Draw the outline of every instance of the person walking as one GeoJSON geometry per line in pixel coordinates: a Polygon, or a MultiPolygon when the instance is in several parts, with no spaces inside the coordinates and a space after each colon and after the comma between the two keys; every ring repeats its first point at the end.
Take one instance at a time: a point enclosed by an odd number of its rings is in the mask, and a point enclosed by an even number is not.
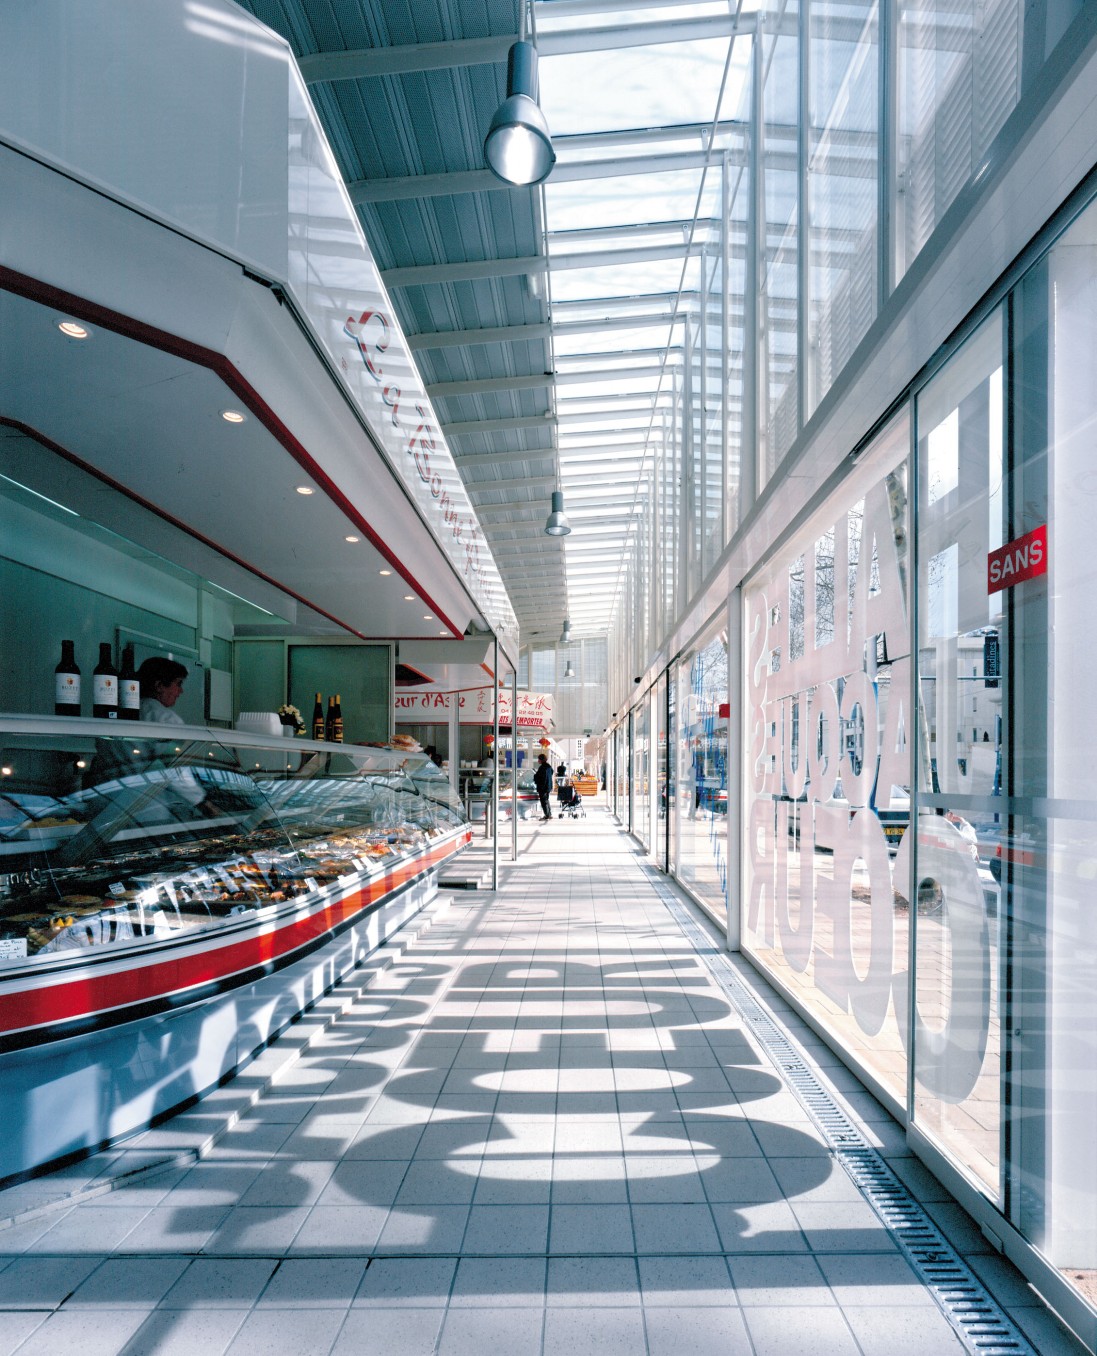
{"type": "Polygon", "coordinates": [[[538,765],[534,774],[534,780],[541,806],[543,821],[552,820],[549,797],[552,788],[553,778],[552,770],[548,763],[546,755],[542,754],[538,758],[538,765]]]}

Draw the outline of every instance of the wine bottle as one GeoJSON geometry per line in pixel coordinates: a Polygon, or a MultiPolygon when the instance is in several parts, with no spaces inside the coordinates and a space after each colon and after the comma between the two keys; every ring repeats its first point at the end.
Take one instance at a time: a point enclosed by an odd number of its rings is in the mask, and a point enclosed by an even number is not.
{"type": "Polygon", "coordinates": [[[331,741],[335,739],[335,716],[334,712],[335,702],[334,696],[329,696],[325,726],[324,739],[331,741]]]}
{"type": "Polygon", "coordinates": [[[100,652],[99,661],[93,671],[93,716],[97,718],[116,719],[118,715],[118,673],[112,661],[111,646],[109,642],[101,642],[99,648],[100,652]]]}
{"type": "Polygon", "coordinates": [[[343,722],[341,708],[340,693],[335,695],[333,726],[333,735],[331,736],[334,742],[343,742],[343,722]]]}
{"type": "Polygon", "coordinates": [[[63,639],[61,659],[55,670],[55,714],[80,717],[81,713],[81,673],[74,656],[74,641],[63,639]]]}
{"type": "Polygon", "coordinates": [[[140,717],[140,684],[136,672],[133,645],[124,646],[119,677],[119,714],[122,719],[137,721],[140,717]]]}
{"type": "Polygon", "coordinates": [[[315,695],[315,700],[311,722],[311,736],[313,740],[323,740],[325,736],[325,722],[322,701],[322,694],[318,691],[315,695]]]}

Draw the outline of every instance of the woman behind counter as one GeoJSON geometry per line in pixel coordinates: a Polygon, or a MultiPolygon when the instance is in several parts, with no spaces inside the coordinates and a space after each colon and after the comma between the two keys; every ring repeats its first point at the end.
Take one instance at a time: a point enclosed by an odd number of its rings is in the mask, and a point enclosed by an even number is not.
{"type": "Polygon", "coordinates": [[[138,671],[141,697],[140,716],[141,721],[180,725],[186,722],[172,709],[181,695],[184,681],[188,674],[187,668],[179,662],[160,656],[154,656],[144,660],[138,671]]]}

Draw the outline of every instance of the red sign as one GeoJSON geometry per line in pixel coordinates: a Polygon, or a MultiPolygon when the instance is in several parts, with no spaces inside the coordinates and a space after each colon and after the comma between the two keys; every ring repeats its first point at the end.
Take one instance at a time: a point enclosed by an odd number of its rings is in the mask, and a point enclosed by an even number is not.
{"type": "Polygon", "coordinates": [[[1045,524],[988,554],[988,594],[992,594],[1026,580],[1046,573],[1048,566],[1047,525],[1045,524]]]}

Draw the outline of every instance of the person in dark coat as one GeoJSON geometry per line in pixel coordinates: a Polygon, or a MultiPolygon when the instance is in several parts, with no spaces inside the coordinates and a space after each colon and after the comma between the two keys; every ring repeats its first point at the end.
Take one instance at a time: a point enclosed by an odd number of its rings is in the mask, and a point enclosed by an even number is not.
{"type": "Polygon", "coordinates": [[[541,754],[538,758],[538,765],[534,774],[534,780],[542,810],[542,818],[547,821],[552,818],[549,798],[553,782],[553,774],[545,755],[541,754]]]}

